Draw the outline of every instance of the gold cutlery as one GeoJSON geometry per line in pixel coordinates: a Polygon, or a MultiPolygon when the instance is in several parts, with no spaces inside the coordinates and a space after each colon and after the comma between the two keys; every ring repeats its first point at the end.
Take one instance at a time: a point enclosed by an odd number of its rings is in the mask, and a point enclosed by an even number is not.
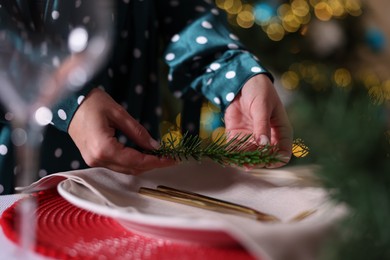
{"type": "Polygon", "coordinates": [[[188,191],[180,190],[165,186],[159,185],[157,189],[153,189],[144,187],[139,188],[139,193],[143,195],[178,203],[184,204],[201,208],[226,213],[234,213],[253,218],[260,221],[267,222],[281,222],[278,218],[269,214],[261,212],[252,208],[234,203],[218,199],[188,191]]]}
{"type": "Polygon", "coordinates": [[[304,219],[310,216],[316,212],[318,211],[315,209],[311,209],[313,210],[306,210],[300,213],[295,216],[289,221],[290,223],[302,221],[304,219]]]}

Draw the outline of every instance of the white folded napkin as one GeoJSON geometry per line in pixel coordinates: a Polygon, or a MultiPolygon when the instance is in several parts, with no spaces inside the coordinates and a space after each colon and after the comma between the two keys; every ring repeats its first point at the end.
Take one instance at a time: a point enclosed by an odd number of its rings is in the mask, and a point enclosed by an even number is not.
{"type": "MultiPolygon", "coordinates": [[[[296,185],[279,185],[284,181],[273,182],[270,175],[289,176],[296,176],[296,171],[310,171],[310,167],[304,168],[288,167],[276,170],[256,170],[256,172],[246,172],[235,168],[223,167],[212,162],[186,162],[177,166],[155,170],[136,176],[129,176],[102,168],[96,168],[52,174],[23,189],[24,192],[32,192],[57,186],[61,195],[73,204],[88,210],[115,218],[126,227],[152,235],[162,235],[169,238],[208,243],[228,243],[228,236],[232,237],[245,247],[256,257],[263,259],[315,259],[319,254],[318,248],[329,235],[330,230],[347,212],[343,205],[334,205],[329,199],[325,190],[320,187],[296,185]],[[265,223],[241,216],[216,212],[152,198],[138,194],[139,187],[155,188],[158,184],[194,192],[248,206],[280,218],[282,223],[265,223]],[[305,210],[317,210],[314,214],[299,222],[291,223],[290,219],[305,210]]],[[[307,185],[309,181],[301,180],[307,185]]]]}

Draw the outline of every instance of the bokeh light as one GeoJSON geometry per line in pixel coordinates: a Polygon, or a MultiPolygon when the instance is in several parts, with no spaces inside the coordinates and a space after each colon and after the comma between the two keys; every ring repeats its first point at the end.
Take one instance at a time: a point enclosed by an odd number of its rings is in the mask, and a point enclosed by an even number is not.
{"type": "Polygon", "coordinates": [[[298,138],[293,141],[292,152],[293,156],[298,157],[296,158],[301,158],[306,157],[309,153],[309,148],[304,142],[301,138],[298,138]]]}
{"type": "Polygon", "coordinates": [[[254,15],[252,6],[248,4],[247,4],[243,6],[242,11],[237,14],[237,16],[236,20],[238,25],[243,28],[249,28],[253,26],[255,21],[255,17],[254,15]]]}
{"type": "Polygon", "coordinates": [[[168,144],[173,144],[173,147],[176,147],[180,142],[183,136],[182,135],[180,131],[170,131],[170,132],[165,134],[162,138],[162,142],[164,142],[168,144]]]}
{"type": "MultiPolygon", "coordinates": [[[[358,16],[362,14],[362,3],[358,0],[290,0],[288,4],[287,2],[279,4],[272,2],[257,2],[252,5],[252,2],[241,0],[215,0],[217,6],[225,11],[228,15],[228,20],[230,24],[243,28],[250,28],[256,24],[262,28],[270,40],[277,41],[281,40],[289,33],[301,32],[305,30],[305,25],[309,23],[313,17],[323,21],[328,21],[334,18],[341,19],[346,17],[347,15],[358,16]]],[[[305,33],[300,34],[305,36],[305,33]]]]}
{"type": "Polygon", "coordinates": [[[288,71],[284,73],[283,72],[281,79],[282,84],[284,88],[290,90],[294,90],[298,88],[299,84],[299,77],[297,73],[293,71],[288,71]]]}
{"type": "Polygon", "coordinates": [[[278,41],[282,40],[285,34],[285,31],[282,25],[278,23],[272,23],[267,27],[266,32],[269,38],[274,41],[278,41]]]}
{"type": "Polygon", "coordinates": [[[376,105],[380,105],[383,104],[384,100],[384,96],[383,89],[379,86],[373,86],[368,90],[368,94],[370,98],[372,103],[376,105]]]}
{"type": "Polygon", "coordinates": [[[254,6],[254,14],[256,22],[257,23],[260,25],[264,25],[268,23],[273,16],[275,16],[275,11],[273,7],[266,3],[259,3],[254,6]]]}
{"type": "Polygon", "coordinates": [[[323,21],[327,21],[331,19],[333,15],[333,9],[325,2],[321,2],[316,5],[315,4],[314,10],[315,14],[318,19],[323,21]]]}
{"type": "Polygon", "coordinates": [[[334,74],[334,80],[336,84],[340,87],[347,87],[351,85],[352,81],[352,77],[350,73],[347,69],[343,68],[339,69],[337,69],[334,74]]]}
{"type": "Polygon", "coordinates": [[[226,141],[226,139],[222,138],[221,140],[221,137],[224,137],[226,133],[224,132],[226,131],[224,127],[219,127],[217,128],[212,132],[211,137],[212,142],[215,142],[219,140],[220,141],[226,141]]]}

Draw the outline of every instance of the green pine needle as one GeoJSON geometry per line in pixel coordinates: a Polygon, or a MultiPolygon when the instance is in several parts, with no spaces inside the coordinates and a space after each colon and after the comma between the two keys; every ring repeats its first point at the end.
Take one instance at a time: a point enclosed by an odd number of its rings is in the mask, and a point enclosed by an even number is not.
{"type": "Polygon", "coordinates": [[[254,150],[249,149],[254,143],[250,140],[253,138],[253,134],[241,135],[237,135],[230,139],[224,135],[219,136],[215,141],[205,140],[200,139],[198,135],[190,135],[187,133],[180,139],[176,138],[170,133],[166,141],[162,141],[159,149],[152,151],[152,154],[160,156],[172,158],[179,161],[188,160],[192,158],[199,161],[207,157],[220,164],[226,166],[255,166],[261,164],[267,165],[282,161],[278,157],[278,150],[276,146],[269,145],[261,146],[254,150]]]}

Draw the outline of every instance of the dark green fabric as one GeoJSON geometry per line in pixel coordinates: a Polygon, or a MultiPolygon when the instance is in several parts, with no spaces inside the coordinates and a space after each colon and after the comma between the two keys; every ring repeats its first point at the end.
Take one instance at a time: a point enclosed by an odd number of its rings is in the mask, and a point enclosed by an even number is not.
{"type": "MultiPolygon", "coordinates": [[[[240,90],[244,83],[252,76],[261,73],[269,74],[252,54],[246,51],[235,35],[230,33],[225,24],[225,15],[208,1],[196,0],[117,0],[117,12],[113,15],[115,23],[115,42],[112,54],[106,65],[88,85],[79,92],[73,94],[57,104],[53,110],[53,123],[46,132],[42,151],[40,177],[55,172],[87,167],[73,143],[66,132],[74,113],[90,89],[96,87],[104,88],[117,102],[125,107],[131,115],[143,124],[156,139],[159,135],[158,125],[162,112],[159,80],[161,76],[158,69],[159,59],[164,60],[169,67],[169,73],[165,76],[173,95],[184,100],[183,129],[196,131],[199,119],[199,104],[204,97],[221,108],[223,112],[240,90]]],[[[0,191],[8,194],[12,189],[12,159],[9,138],[10,129],[3,112],[0,118],[0,191]]],[[[50,13],[58,7],[50,1],[46,0],[44,13],[50,20],[50,13]]],[[[59,20],[66,16],[60,14],[77,12],[77,4],[73,10],[55,10],[60,13],[59,20]]],[[[119,139],[131,145],[124,136],[119,133],[119,139]]]]}

